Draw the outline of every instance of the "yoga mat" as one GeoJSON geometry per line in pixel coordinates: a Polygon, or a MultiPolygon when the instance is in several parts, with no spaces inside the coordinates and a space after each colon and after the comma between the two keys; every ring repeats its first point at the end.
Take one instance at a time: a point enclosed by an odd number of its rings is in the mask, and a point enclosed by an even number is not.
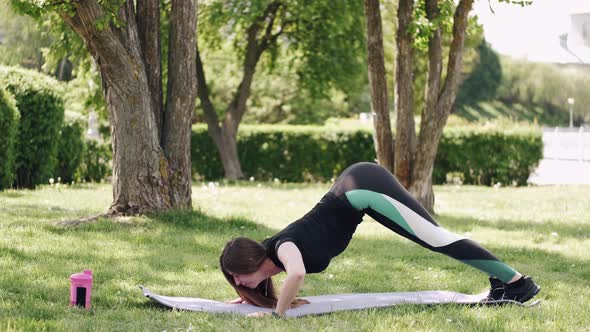
{"type": "MultiPolygon", "coordinates": [[[[387,307],[402,304],[421,304],[426,305],[454,303],[459,304],[479,304],[486,298],[487,292],[475,295],[471,295],[448,291],[419,291],[414,292],[373,293],[341,294],[302,297],[310,302],[297,308],[287,310],[285,314],[288,317],[298,317],[308,315],[314,315],[347,310],[357,310],[370,308],[387,307]]],[[[218,313],[230,313],[246,315],[255,312],[271,312],[273,309],[263,308],[248,304],[230,304],[212,300],[197,298],[162,296],[151,292],[143,286],[139,286],[142,290],[144,295],[154,301],[172,309],[218,313]]],[[[498,303],[486,303],[490,304],[500,304],[498,303]]]]}

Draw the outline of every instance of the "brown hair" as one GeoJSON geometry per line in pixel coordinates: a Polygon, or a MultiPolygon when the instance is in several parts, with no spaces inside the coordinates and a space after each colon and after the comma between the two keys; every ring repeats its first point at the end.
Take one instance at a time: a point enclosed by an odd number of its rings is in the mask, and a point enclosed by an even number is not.
{"type": "MultiPolygon", "coordinates": [[[[275,291],[273,283],[270,277],[263,281],[254,289],[236,285],[234,279],[230,273],[239,274],[248,274],[256,272],[267,257],[266,250],[264,246],[257,242],[248,238],[242,237],[238,237],[227,242],[220,256],[220,267],[226,279],[242,299],[251,304],[262,307],[271,308],[277,307],[278,297],[275,291]]],[[[310,302],[302,299],[294,299],[289,307],[293,308],[310,302]]]]}

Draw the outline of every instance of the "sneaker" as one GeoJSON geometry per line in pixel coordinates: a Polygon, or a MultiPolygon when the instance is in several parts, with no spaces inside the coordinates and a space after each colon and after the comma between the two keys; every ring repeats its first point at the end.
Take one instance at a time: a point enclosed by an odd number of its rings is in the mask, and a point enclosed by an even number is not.
{"type": "Polygon", "coordinates": [[[490,277],[491,288],[486,300],[488,301],[511,300],[523,303],[529,300],[539,293],[540,287],[528,276],[524,276],[515,282],[510,284],[503,283],[502,281],[494,277],[490,277]]]}

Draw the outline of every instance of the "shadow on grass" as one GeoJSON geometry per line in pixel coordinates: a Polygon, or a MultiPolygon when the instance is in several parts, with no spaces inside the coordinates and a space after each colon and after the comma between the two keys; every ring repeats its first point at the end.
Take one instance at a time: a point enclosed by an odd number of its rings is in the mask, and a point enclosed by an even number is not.
{"type": "Polygon", "coordinates": [[[49,220],[64,217],[75,217],[87,214],[89,214],[87,209],[64,208],[60,206],[53,205],[21,204],[10,204],[4,207],[0,207],[0,213],[4,219],[10,219],[17,218],[21,219],[24,218],[49,220]]]}

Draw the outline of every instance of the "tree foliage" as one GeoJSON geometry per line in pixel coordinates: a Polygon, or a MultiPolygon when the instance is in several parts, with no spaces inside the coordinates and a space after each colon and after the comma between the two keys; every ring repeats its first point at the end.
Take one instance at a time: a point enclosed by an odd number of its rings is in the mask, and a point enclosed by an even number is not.
{"type": "MultiPolygon", "coordinates": [[[[334,2],[302,0],[280,1],[280,8],[275,18],[274,33],[281,32],[275,43],[270,44],[260,60],[261,67],[257,74],[279,79],[274,73],[287,74],[292,80],[280,83],[293,87],[297,90],[304,89],[309,92],[312,99],[330,96],[332,89],[352,93],[361,90],[366,81],[366,71],[364,59],[365,39],[363,29],[362,3],[347,0],[334,2]]],[[[244,59],[247,40],[247,30],[273,1],[267,0],[255,1],[207,1],[200,7],[199,34],[199,42],[212,91],[212,96],[218,109],[230,100],[225,80],[231,80],[235,85],[244,59]],[[226,98],[217,98],[225,92],[226,98]],[[224,70],[223,76],[217,75],[224,70]]],[[[285,99],[290,100],[291,93],[285,99]]]]}
{"type": "MultiPolygon", "coordinates": [[[[425,6],[425,0],[418,0],[414,8],[413,17],[411,28],[414,40],[414,48],[415,54],[414,59],[413,82],[414,96],[414,112],[418,115],[425,106],[425,100],[426,96],[424,92],[426,89],[428,69],[428,40],[439,27],[441,30],[443,53],[443,75],[445,74],[451,42],[453,22],[453,16],[456,5],[453,0],[445,0],[440,2],[441,13],[435,20],[429,20],[426,15],[425,6]]],[[[471,72],[476,62],[478,54],[477,48],[481,43],[483,39],[483,27],[478,21],[477,16],[468,17],[468,23],[466,33],[466,37],[463,51],[464,65],[461,72],[467,73],[471,72]]]]}
{"type": "Polygon", "coordinates": [[[48,35],[39,29],[35,20],[29,17],[20,15],[14,12],[8,0],[0,0],[0,13],[2,13],[2,18],[0,21],[0,31],[3,36],[0,46],[0,63],[7,65],[20,65],[28,68],[40,70],[45,62],[42,49],[51,46],[51,40],[48,35]]]}
{"type": "Polygon", "coordinates": [[[473,68],[465,80],[461,84],[457,97],[456,104],[458,108],[465,104],[473,105],[478,102],[490,100],[496,97],[496,93],[502,79],[502,69],[499,56],[488,44],[484,39],[478,47],[478,58],[473,68]]]}

